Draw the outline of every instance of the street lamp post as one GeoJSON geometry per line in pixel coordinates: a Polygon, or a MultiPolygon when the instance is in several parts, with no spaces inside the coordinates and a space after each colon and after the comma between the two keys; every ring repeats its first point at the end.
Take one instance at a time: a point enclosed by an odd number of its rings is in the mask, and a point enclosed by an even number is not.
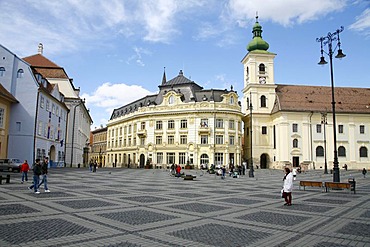
{"type": "Polygon", "coordinates": [[[322,113],[322,118],[321,122],[324,126],[324,174],[328,174],[327,166],[327,162],[326,147],[327,149],[326,140],[326,129],[327,119],[327,115],[326,113],[322,113]]]}
{"type": "Polygon", "coordinates": [[[251,94],[250,92],[250,103],[249,107],[250,111],[250,164],[249,177],[254,177],[254,171],[253,158],[253,154],[252,135],[253,131],[252,118],[252,112],[253,108],[251,94]]]}
{"type": "Polygon", "coordinates": [[[334,148],[333,177],[333,182],[340,182],[339,166],[337,149],[336,126],[335,102],[334,85],[333,67],[333,63],[332,59],[333,57],[333,53],[338,47],[338,53],[334,58],[342,58],[346,56],[342,51],[341,46],[339,35],[344,29],[342,25],[339,30],[338,28],[335,32],[331,33],[330,32],[325,36],[316,39],[317,42],[320,42],[321,46],[321,55],[320,62],[317,64],[322,65],[327,64],[324,57],[324,53],[329,56],[330,67],[331,85],[332,96],[332,100],[331,105],[332,103],[333,125],[334,148]],[[328,52],[324,51],[323,46],[328,45],[328,52]],[[333,41],[337,41],[337,45],[333,48],[333,41]]]}

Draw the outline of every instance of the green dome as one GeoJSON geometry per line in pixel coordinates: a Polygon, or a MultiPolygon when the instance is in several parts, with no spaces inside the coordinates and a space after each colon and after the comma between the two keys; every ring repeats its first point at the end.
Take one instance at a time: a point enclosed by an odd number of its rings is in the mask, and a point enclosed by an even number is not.
{"type": "Polygon", "coordinates": [[[269,44],[265,41],[262,38],[262,27],[258,22],[258,18],[257,16],[255,25],[253,27],[253,32],[252,30],[253,36],[253,38],[247,46],[247,50],[250,52],[256,50],[260,50],[267,51],[269,47],[269,44]]]}

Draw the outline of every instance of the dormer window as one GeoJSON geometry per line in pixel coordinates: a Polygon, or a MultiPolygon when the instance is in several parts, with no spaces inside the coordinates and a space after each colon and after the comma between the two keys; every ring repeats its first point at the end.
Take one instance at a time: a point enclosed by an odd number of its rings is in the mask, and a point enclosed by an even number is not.
{"type": "Polygon", "coordinates": [[[259,70],[260,74],[264,74],[265,72],[265,66],[262,62],[259,66],[259,70]]]}
{"type": "Polygon", "coordinates": [[[24,73],[23,69],[19,69],[17,72],[17,78],[23,78],[24,73]]]}
{"type": "Polygon", "coordinates": [[[173,103],[174,105],[174,97],[175,96],[171,95],[168,100],[168,104],[172,105],[173,103]]]}
{"type": "Polygon", "coordinates": [[[230,99],[230,104],[234,104],[235,102],[235,100],[233,96],[231,96],[230,99]]]}
{"type": "Polygon", "coordinates": [[[207,98],[205,94],[202,99],[203,101],[207,101],[207,98]]]}

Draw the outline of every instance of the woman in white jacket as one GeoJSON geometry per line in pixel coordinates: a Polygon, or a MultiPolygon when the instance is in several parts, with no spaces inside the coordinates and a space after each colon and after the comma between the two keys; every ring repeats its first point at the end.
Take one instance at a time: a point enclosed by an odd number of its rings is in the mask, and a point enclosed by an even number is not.
{"type": "Polygon", "coordinates": [[[286,203],[283,205],[291,206],[292,204],[292,199],[293,181],[293,176],[289,168],[285,168],[285,175],[283,179],[284,182],[283,187],[283,196],[285,200],[286,203]]]}

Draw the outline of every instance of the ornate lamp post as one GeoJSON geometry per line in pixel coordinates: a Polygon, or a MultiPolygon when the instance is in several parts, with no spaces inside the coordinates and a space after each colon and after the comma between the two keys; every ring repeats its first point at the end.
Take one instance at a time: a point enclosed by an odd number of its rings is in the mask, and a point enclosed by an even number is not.
{"type": "Polygon", "coordinates": [[[322,113],[321,124],[325,125],[324,126],[324,163],[325,161],[324,166],[324,174],[328,174],[327,166],[327,162],[326,147],[327,147],[326,142],[326,129],[327,119],[327,115],[326,113],[322,113]]]}
{"type": "Polygon", "coordinates": [[[249,107],[250,111],[250,164],[249,177],[254,177],[254,172],[253,157],[252,138],[253,127],[252,122],[252,112],[253,108],[251,94],[250,92],[250,103],[249,107]]]}
{"type": "Polygon", "coordinates": [[[339,35],[344,29],[342,25],[339,30],[338,28],[335,32],[331,33],[330,32],[325,36],[316,39],[317,42],[320,42],[321,46],[321,55],[320,62],[317,64],[322,65],[327,64],[324,57],[324,53],[329,56],[330,68],[331,83],[332,99],[332,107],[333,121],[334,151],[333,182],[340,182],[339,166],[337,149],[336,126],[335,102],[334,86],[333,65],[332,59],[333,57],[333,53],[338,47],[338,53],[334,58],[342,58],[346,56],[342,51],[341,46],[339,35]],[[323,46],[328,45],[328,52],[324,51],[323,46]],[[333,50],[333,41],[337,41],[336,45],[333,50]]]}

